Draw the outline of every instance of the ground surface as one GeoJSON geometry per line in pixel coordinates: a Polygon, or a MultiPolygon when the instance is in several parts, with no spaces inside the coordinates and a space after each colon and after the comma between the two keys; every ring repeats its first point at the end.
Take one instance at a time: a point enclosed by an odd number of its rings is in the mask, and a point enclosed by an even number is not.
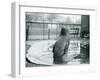
{"type": "MultiPolygon", "coordinates": [[[[66,64],[75,64],[76,65],[76,64],[82,64],[83,63],[84,64],[84,63],[89,63],[85,61],[85,62],[82,62],[83,60],[80,56],[81,53],[84,53],[84,51],[81,51],[80,43],[81,41],[80,40],[73,40],[71,41],[72,44],[71,43],[69,47],[70,47],[71,51],[69,51],[69,56],[65,57],[65,59],[67,59],[67,61],[66,64]],[[73,48],[77,47],[76,51],[75,49],[74,50],[72,50],[73,48]],[[75,56],[78,56],[78,57],[74,58],[75,56]],[[74,47],[73,44],[74,44],[74,47]],[[68,59],[69,59],[69,62],[68,59]],[[79,55],[79,56],[78,55],[79,55]]],[[[27,45],[35,45],[35,49],[36,47],[39,47],[39,48],[37,48],[36,52],[38,49],[41,49],[41,50],[45,48],[47,48],[49,47],[55,43],[55,40],[43,40],[43,41],[29,41],[27,42],[27,45]],[[41,43],[42,43],[42,44],[41,43]],[[41,45],[40,45],[41,44],[41,45]]],[[[35,63],[33,62],[33,63],[31,63],[26,61],[26,67],[33,67],[33,66],[48,66],[48,65],[38,64],[38,63],[35,63]]],[[[52,47],[51,48],[49,48],[49,51],[51,51],[52,52],[52,47]]],[[[51,58],[52,61],[53,57],[51,57],[49,58],[50,61],[50,58],[51,58]]],[[[48,59],[46,59],[46,56],[44,60],[48,60],[48,59]]],[[[55,64],[52,64],[52,65],[55,65],[55,64]]],[[[53,54],[52,54],[53,55],[53,54]]]]}

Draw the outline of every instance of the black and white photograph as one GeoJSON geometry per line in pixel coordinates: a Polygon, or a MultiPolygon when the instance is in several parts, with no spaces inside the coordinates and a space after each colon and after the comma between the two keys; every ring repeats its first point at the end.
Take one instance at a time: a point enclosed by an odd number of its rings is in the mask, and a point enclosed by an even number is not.
{"type": "Polygon", "coordinates": [[[98,52],[99,48],[96,46],[100,44],[95,40],[100,40],[95,38],[99,36],[98,32],[96,35],[97,30],[99,31],[99,29],[97,29],[97,9],[95,7],[89,6],[69,5],[48,5],[43,4],[43,5],[36,4],[32,3],[14,2],[11,5],[11,56],[11,75],[16,78],[23,77],[37,77],[41,76],[40,80],[43,75],[44,77],[53,76],[56,78],[55,76],[65,75],[65,77],[70,74],[81,74],[95,72],[97,68],[97,64],[99,60],[99,57],[98,52]]]}
{"type": "Polygon", "coordinates": [[[26,38],[25,45],[26,45],[25,50],[26,59],[25,64],[26,67],[50,66],[69,65],[89,64],[90,62],[90,56],[89,49],[90,43],[89,45],[90,39],[90,30],[89,32],[90,25],[89,25],[90,20],[90,16],[88,15],[77,14],[73,14],[53,13],[33,12],[26,12],[25,15],[25,23],[26,29],[25,34],[26,38]]]}

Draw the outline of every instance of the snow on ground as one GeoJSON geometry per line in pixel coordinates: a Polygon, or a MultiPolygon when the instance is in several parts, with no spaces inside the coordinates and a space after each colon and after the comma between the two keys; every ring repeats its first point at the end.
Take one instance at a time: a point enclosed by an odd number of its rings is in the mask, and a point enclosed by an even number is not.
{"type": "Polygon", "coordinates": [[[28,51],[27,57],[31,62],[41,64],[52,65],[53,63],[53,53],[50,51],[49,50],[50,46],[54,44],[55,41],[51,41],[44,40],[40,41],[36,41],[31,43],[32,42],[28,42],[32,45],[31,46],[28,50],[27,53],[28,51]]]}

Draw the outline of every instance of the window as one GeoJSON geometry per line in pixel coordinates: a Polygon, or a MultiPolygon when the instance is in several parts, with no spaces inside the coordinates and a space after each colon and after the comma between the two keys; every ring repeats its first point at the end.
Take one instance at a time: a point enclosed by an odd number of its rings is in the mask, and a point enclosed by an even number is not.
{"type": "Polygon", "coordinates": [[[26,40],[42,40],[53,39],[57,39],[57,38],[59,35],[60,31],[62,27],[66,27],[68,30],[69,28],[70,36],[71,37],[73,38],[80,37],[80,33],[81,29],[80,26],[81,28],[81,15],[75,15],[69,14],[71,15],[67,14],[66,15],[64,14],[65,15],[61,14],[45,13],[33,13],[27,12],[26,15],[26,40]]]}

